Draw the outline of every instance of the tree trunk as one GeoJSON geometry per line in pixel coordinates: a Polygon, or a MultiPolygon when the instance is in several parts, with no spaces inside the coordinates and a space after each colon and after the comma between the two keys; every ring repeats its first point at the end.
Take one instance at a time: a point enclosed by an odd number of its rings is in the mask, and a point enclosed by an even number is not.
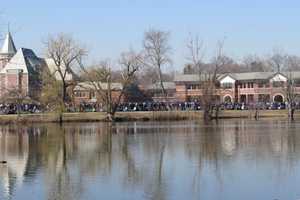
{"type": "Polygon", "coordinates": [[[21,112],[20,108],[21,104],[17,103],[16,107],[17,105],[17,114],[19,118],[21,114],[21,112]]]}
{"type": "Polygon", "coordinates": [[[219,105],[217,105],[215,111],[215,119],[218,120],[219,116],[219,105]]]}
{"type": "Polygon", "coordinates": [[[63,120],[63,116],[61,111],[59,114],[59,122],[60,126],[62,126],[63,120]]]}
{"type": "Polygon", "coordinates": [[[293,121],[294,119],[294,114],[295,110],[292,104],[293,103],[288,103],[288,115],[289,119],[293,121]]]}
{"type": "Polygon", "coordinates": [[[67,102],[68,98],[67,100],[67,87],[65,81],[62,81],[62,85],[63,89],[62,87],[62,93],[63,103],[67,102]]]}
{"type": "Polygon", "coordinates": [[[210,121],[212,119],[211,114],[211,110],[210,105],[204,105],[204,114],[203,112],[204,117],[203,115],[205,121],[210,121]]]}
{"type": "Polygon", "coordinates": [[[255,113],[255,119],[258,120],[259,116],[259,112],[258,108],[256,108],[255,113]]]}
{"type": "Polygon", "coordinates": [[[158,64],[159,68],[158,66],[159,75],[159,79],[162,91],[164,97],[166,102],[167,102],[167,94],[163,84],[162,72],[161,69],[160,64],[158,64]]]}

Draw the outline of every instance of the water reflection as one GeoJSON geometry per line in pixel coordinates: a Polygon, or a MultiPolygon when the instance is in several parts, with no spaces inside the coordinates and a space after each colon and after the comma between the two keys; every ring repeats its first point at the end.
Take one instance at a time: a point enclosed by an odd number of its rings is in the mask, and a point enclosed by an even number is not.
{"type": "Polygon", "coordinates": [[[109,124],[103,123],[66,124],[62,127],[55,124],[44,124],[32,126],[0,126],[0,160],[7,160],[7,164],[0,164],[0,199],[100,199],[232,199],[300,199],[300,194],[297,186],[300,180],[299,147],[300,138],[297,133],[300,129],[300,124],[277,120],[270,121],[228,120],[210,124],[204,124],[194,121],[172,122],[140,122],[109,124]]]}
{"type": "Polygon", "coordinates": [[[21,128],[16,130],[9,127],[2,127],[0,130],[0,158],[4,161],[9,160],[9,163],[4,165],[4,164],[0,165],[0,174],[3,186],[3,195],[7,197],[11,195],[15,187],[19,187],[22,185],[27,164],[29,152],[29,143],[28,134],[22,134],[26,131],[21,128]]]}

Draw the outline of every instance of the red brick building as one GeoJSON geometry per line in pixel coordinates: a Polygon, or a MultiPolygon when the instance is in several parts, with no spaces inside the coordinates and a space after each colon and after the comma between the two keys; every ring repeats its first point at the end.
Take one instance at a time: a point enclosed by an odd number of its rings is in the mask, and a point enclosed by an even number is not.
{"type": "Polygon", "coordinates": [[[165,102],[165,101],[169,102],[173,102],[177,101],[176,96],[176,86],[174,82],[163,82],[164,89],[166,93],[166,96],[163,94],[162,87],[159,81],[157,83],[146,85],[140,85],[139,87],[142,92],[150,99],[155,102],[165,102]]]}
{"type": "MultiPolygon", "coordinates": [[[[90,103],[101,104],[103,100],[100,96],[98,96],[96,91],[95,89],[95,85],[92,84],[88,82],[79,82],[75,87],[73,90],[74,103],[77,105],[78,105],[81,103],[90,103]]],[[[111,83],[111,88],[113,102],[114,100],[115,102],[120,95],[123,87],[121,83],[111,83]]],[[[103,91],[106,91],[108,87],[107,83],[99,83],[103,91]]],[[[124,97],[120,100],[123,101],[124,97]]],[[[96,86],[98,85],[97,83],[96,86]]]]}
{"type": "Polygon", "coordinates": [[[39,73],[41,69],[44,65],[44,59],[38,58],[32,50],[24,48],[21,48],[17,51],[11,35],[9,32],[6,36],[0,54],[0,98],[7,97],[10,95],[18,93],[18,95],[26,96],[31,97],[35,96],[39,91],[40,82],[39,77],[40,79],[39,73]]]}
{"type": "MultiPolygon", "coordinates": [[[[216,95],[220,102],[234,102],[245,103],[268,102],[282,102],[286,101],[286,91],[287,81],[292,80],[293,84],[295,93],[300,95],[300,72],[285,72],[281,73],[269,72],[252,72],[248,73],[229,73],[218,76],[218,82],[216,91],[216,95]]],[[[176,99],[179,101],[191,101],[198,100],[200,101],[203,94],[202,88],[200,84],[202,79],[198,75],[188,74],[182,74],[180,75],[176,75],[174,81],[176,85],[176,99]]]]}

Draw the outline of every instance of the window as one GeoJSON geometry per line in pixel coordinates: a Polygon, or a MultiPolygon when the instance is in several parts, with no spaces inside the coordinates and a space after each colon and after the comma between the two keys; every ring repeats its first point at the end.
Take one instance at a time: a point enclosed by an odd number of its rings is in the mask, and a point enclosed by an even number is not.
{"type": "Polygon", "coordinates": [[[264,86],[265,85],[261,82],[259,82],[258,85],[259,88],[263,88],[264,86]]]}
{"type": "Polygon", "coordinates": [[[246,103],[246,95],[241,95],[240,98],[240,102],[242,103],[246,103]]]}
{"type": "Polygon", "coordinates": [[[201,87],[199,85],[191,84],[193,85],[188,85],[187,88],[189,90],[193,90],[198,89],[201,87]]]}
{"type": "Polygon", "coordinates": [[[274,81],[273,83],[273,87],[283,87],[284,86],[284,82],[280,81],[274,81]]]}
{"type": "Polygon", "coordinates": [[[270,102],[270,95],[268,94],[259,94],[258,97],[258,101],[261,102],[265,102],[263,103],[270,102]]]}
{"type": "Polygon", "coordinates": [[[74,94],[76,97],[85,97],[85,92],[77,91],[75,91],[74,94]]]}
{"type": "Polygon", "coordinates": [[[95,92],[94,91],[90,91],[90,99],[92,99],[96,97],[95,94],[95,92]]]}
{"type": "Polygon", "coordinates": [[[295,79],[297,80],[294,80],[294,83],[295,87],[300,87],[300,80],[299,79],[295,79]]]}
{"type": "Polygon", "coordinates": [[[253,94],[249,94],[248,97],[248,102],[250,103],[254,102],[254,95],[253,94]]]}
{"type": "Polygon", "coordinates": [[[229,96],[225,96],[224,98],[224,102],[227,103],[231,103],[232,101],[231,97],[229,96]]]}
{"type": "Polygon", "coordinates": [[[222,88],[232,88],[233,86],[233,84],[231,83],[222,83],[222,88]]]}

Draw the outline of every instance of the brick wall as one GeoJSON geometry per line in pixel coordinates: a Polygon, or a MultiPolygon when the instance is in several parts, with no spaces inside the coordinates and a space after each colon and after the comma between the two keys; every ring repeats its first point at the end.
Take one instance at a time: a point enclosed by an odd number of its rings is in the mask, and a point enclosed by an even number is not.
{"type": "MultiPolygon", "coordinates": [[[[102,99],[102,98],[98,96],[95,91],[89,90],[76,90],[73,92],[74,100],[75,105],[78,105],[83,102],[86,103],[94,103],[96,102],[92,99],[95,99],[95,96],[96,94],[98,98],[99,102],[97,103],[101,103],[102,99]]],[[[112,97],[113,101],[117,101],[117,99],[119,96],[121,92],[122,91],[112,91],[112,97]]],[[[121,99],[121,104],[124,100],[124,94],[123,97],[121,99]]]]}
{"type": "MultiPolygon", "coordinates": [[[[265,95],[269,95],[271,102],[276,95],[280,95],[286,98],[284,86],[286,86],[286,84],[282,87],[274,87],[271,82],[266,82],[263,84],[253,81],[247,82],[241,82],[236,84],[231,88],[221,88],[216,90],[216,95],[220,96],[219,97],[222,102],[226,96],[230,97],[232,102],[242,102],[244,97],[246,103],[254,103],[259,101],[259,96],[265,95]]],[[[202,90],[198,88],[194,88],[194,89],[190,87],[191,84],[187,82],[176,82],[176,92],[175,96],[177,101],[187,101],[200,98],[203,94],[202,90]]],[[[295,90],[300,96],[300,87],[296,87],[295,90]]]]}
{"type": "Polygon", "coordinates": [[[0,88],[1,86],[0,96],[2,96],[6,95],[10,92],[12,91],[21,90],[23,95],[27,95],[28,93],[28,74],[20,73],[5,73],[0,75],[0,88]]]}

